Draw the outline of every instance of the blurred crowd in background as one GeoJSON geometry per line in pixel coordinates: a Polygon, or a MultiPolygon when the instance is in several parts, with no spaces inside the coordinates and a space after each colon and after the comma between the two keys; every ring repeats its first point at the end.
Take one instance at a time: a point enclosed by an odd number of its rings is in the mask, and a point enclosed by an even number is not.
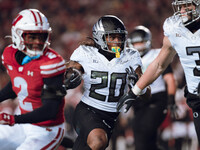
{"type": "Polygon", "coordinates": [[[48,2],[45,0],[0,0],[0,24],[1,28],[0,33],[0,47],[1,51],[10,41],[4,39],[5,35],[10,35],[10,30],[12,21],[16,16],[22,9],[30,8],[34,8],[38,9],[45,14],[48,19],[53,30],[51,40],[52,38],[51,46],[61,53],[64,58],[68,59],[74,49],[78,46],[78,42],[87,36],[91,36],[92,27],[99,17],[108,14],[112,14],[117,16],[124,22],[126,27],[129,32],[137,25],[141,24],[149,28],[153,34],[153,41],[155,47],[161,46],[163,33],[162,26],[163,22],[167,16],[171,15],[173,12],[170,1],[168,0],[106,0],[48,0],[48,2]]]}
{"type": "MultiPolygon", "coordinates": [[[[54,49],[68,61],[74,49],[78,47],[79,43],[87,37],[92,37],[92,28],[97,19],[104,15],[109,14],[118,16],[124,23],[128,32],[131,32],[136,25],[143,25],[150,29],[152,33],[152,40],[153,48],[158,48],[162,46],[163,31],[162,26],[165,19],[174,14],[171,5],[172,0],[95,0],[20,0],[0,0],[0,50],[1,54],[7,45],[11,44],[11,40],[8,35],[11,35],[11,29],[12,21],[21,10],[29,8],[36,8],[46,15],[52,28],[51,41],[51,47],[54,49]]],[[[167,118],[160,129],[160,138],[159,140],[166,149],[173,150],[197,150],[198,146],[193,124],[190,109],[185,104],[185,100],[183,90],[185,83],[182,67],[180,65],[179,61],[176,56],[172,64],[172,65],[177,83],[177,88],[176,101],[179,106],[181,118],[177,120],[170,120],[167,118]]],[[[121,114],[116,130],[114,131],[113,138],[108,149],[115,150],[123,150],[134,149],[134,134],[131,129],[131,119],[134,115],[134,110],[132,109],[126,114],[121,114]]],[[[76,136],[76,135],[71,125],[73,110],[81,97],[82,87],[77,88],[72,90],[68,90],[66,97],[66,136],[73,140],[76,136]]],[[[0,89],[5,86],[9,79],[4,68],[0,64],[0,89]]],[[[8,102],[0,104],[0,111],[12,112],[17,105],[17,99],[16,101],[16,105],[10,105],[8,102]]]]}

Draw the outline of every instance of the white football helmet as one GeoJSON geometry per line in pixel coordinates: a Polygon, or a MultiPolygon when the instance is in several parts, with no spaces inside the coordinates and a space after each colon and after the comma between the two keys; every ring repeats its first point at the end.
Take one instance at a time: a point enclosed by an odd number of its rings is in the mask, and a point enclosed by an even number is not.
{"type": "Polygon", "coordinates": [[[33,56],[36,55],[43,55],[43,52],[46,47],[50,45],[49,41],[51,30],[51,28],[47,19],[44,14],[42,14],[39,10],[35,9],[27,9],[22,11],[21,11],[13,21],[12,24],[11,33],[12,37],[12,41],[14,45],[14,47],[18,49],[19,50],[26,52],[26,54],[33,56]],[[25,43],[23,35],[25,33],[32,33],[43,34],[43,33],[47,34],[47,36],[45,36],[46,40],[44,38],[43,48],[40,50],[33,50],[27,47],[25,43]]]}
{"type": "Polygon", "coordinates": [[[182,19],[183,24],[186,26],[199,19],[200,17],[200,0],[175,0],[172,2],[172,6],[174,11],[174,15],[177,15],[181,17],[182,19]],[[181,9],[182,5],[185,5],[186,8],[191,5],[191,4],[195,6],[195,9],[193,10],[189,9],[185,9],[186,13],[186,15],[191,16],[191,19],[188,19],[188,17],[181,14],[181,9]]]}
{"type": "Polygon", "coordinates": [[[142,57],[143,55],[147,53],[146,52],[150,50],[152,45],[152,35],[150,30],[144,26],[140,25],[138,26],[136,26],[132,32],[131,32],[127,41],[128,41],[128,46],[131,48],[136,48],[139,52],[142,57]],[[145,44],[140,47],[136,47],[132,45],[136,43],[141,43],[144,42],[144,43],[145,44]]]}
{"type": "Polygon", "coordinates": [[[122,44],[121,46],[121,50],[124,50],[126,44],[126,40],[128,32],[127,31],[125,27],[123,22],[117,17],[112,15],[106,15],[102,17],[94,24],[93,29],[93,38],[95,42],[98,46],[99,47],[103,50],[107,51],[111,53],[114,53],[110,50],[109,49],[106,41],[106,37],[107,35],[110,36],[112,34],[121,34],[123,38],[120,42],[122,44]]]}

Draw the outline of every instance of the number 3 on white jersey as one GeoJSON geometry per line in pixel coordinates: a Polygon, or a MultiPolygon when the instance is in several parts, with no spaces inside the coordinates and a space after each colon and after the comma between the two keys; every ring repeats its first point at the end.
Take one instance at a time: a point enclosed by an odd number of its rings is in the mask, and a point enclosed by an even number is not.
{"type": "Polygon", "coordinates": [[[27,87],[27,83],[23,78],[19,77],[15,77],[14,80],[14,86],[21,89],[18,94],[19,103],[21,108],[27,111],[32,111],[33,109],[32,104],[29,102],[24,102],[25,99],[28,95],[27,87]]]}

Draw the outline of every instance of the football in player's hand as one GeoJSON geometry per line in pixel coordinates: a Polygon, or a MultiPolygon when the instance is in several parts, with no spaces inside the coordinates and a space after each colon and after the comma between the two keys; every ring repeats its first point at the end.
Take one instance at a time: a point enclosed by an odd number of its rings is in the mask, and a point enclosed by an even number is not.
{"type": "Polygon", "coordinates": [[[65,78],[68,79],[72,76],[73,73],[74,75],[74,71],[73,68],[68,68],[65,73],[65,78]]]}
{"type": "Polygon", "coordinates": [[[66,89],[71,89],[75,88],[79,85],[80,85],[82,79],[80,71],[77,69],[71,67],[67,69],[65,73],[65,77],[64,82],[66,89]]]}

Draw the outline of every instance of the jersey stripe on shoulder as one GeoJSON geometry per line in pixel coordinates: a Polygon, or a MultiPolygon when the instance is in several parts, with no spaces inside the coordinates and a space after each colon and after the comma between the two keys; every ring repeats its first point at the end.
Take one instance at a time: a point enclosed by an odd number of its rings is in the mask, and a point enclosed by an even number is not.
{"type": "Polygon", "coordinates": [[[53,63],[54,64],[40,66],[42,76],[43,75],[48,75],[55,74],[61,71],[65,71],[65,62],[63,59],[61,62],[53,63]]]}
{"type": "Polygon", "coordinates": [[[2,54],[1,58],[2,60],[2,64],[4,64],[4,56],[2,54]]]}

